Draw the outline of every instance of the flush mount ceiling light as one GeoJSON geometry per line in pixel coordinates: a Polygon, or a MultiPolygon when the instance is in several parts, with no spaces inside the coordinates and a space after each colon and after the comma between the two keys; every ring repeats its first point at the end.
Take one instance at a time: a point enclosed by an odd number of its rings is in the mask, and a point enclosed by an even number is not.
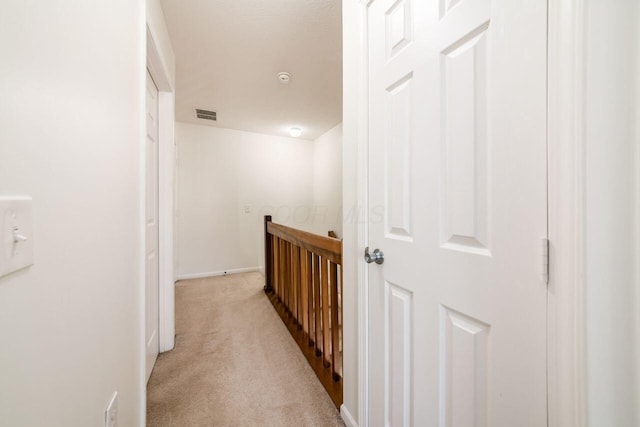
{"type": "Polygon", "coordinates": [[[290,128],[289,132],[292,137],[298,137],[302,134],[302,130],[300,128],[294,127],[292,128],[290,128]]]}
{"type": "Polygon", "coordinates": [[[287,72],[279,72],[277,76],[278,76],[279,81],[283,84],[288,84],[290,80],[291,76],[291,74],[287,72]]]}

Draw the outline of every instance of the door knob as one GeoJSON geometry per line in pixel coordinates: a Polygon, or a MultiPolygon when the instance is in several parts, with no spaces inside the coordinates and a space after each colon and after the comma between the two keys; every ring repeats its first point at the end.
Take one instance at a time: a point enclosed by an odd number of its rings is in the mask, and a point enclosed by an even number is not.
{"type": "Polygon", "coordinates": [[[378,249],[374,249],[373,253],[369,253],[369,247],[366,247],[365,250],[364,255],[364,259],[367,263],[371,263],[375,262],[377,264],[383,264],[384,260],[384,256],[383,252],[378,249]]]}

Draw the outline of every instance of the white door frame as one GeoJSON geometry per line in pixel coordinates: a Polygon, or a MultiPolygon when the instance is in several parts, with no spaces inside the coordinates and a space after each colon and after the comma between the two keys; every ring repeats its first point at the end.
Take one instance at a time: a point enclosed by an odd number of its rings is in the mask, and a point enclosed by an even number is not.
{"type": "Polygon", "coordinates": [[[584,343],[585,313],[584,286],[585,268],[584,219],[586,214],[585,195],[585,98],[586,46],[584,0],[551,0],[547,3],[549,8],[548,73],[548,192],[550,259],[550,277],[548,299],[548,412],[549,426],[556,427],[564,426],[575,427],[586,425],[585,399],[586,387],[584,359],[585,351],[584,343]]]}
{"type": "MultiPolygon", "coordinates": [[[[585,384],[583,384],[584,306],[583,294],[584,248],[584,184],[585,180],[584,157],[584,99],[585,48],[583,0],[549,0],[548,113],[548,160],[550,264],[550,280],[548,296],[548,399],[549,427],[578,427],[583,425],[585,384]]],[[[345,22],[343,30],[357,32],[360,38],[360,48],[357,66],[349,61],[353,68],[345,69],[345,73],[356,74],[362,77],[357,91],[358,117],[351,116],[345,119],[357,122],[357,172],[358,182],[357,204],[364,217],[358,224],[356,252],[358,283],[358,424],[367,427],[368,353],[368,334],[367,321],[368,281],[367,270],[361,255],[367,244],[368,201],[367,170],[368,149],[367,44],[367,6],[374,0],[346,0],[358,3],[360,11],[356,22],[345,22]]],[[[346,89],[345,97],[356,91],[346,89]]]]}
{"type": "MultiPolygon", "coordinates": [[[[158,206],[159,238],[159,352],[163,352],[173,349],[175,341],[175,308],[174,243],[174,177],[175,173],[174,110],[174,90],[168,72],[159,54],[160,48],[147,25],[146,33],[147,68],[159,90],[159,202],[158,206]]],[[[143,180],[146,175],[142,173],[143,180]]]]}

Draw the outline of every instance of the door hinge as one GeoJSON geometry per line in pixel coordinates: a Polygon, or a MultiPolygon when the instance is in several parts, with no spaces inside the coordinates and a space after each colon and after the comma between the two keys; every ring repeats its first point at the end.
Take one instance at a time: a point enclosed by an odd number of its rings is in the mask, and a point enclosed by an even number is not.
{"type": "Polygon", "coordinates": [[[545,238],[541,238],[541,278],[547,285],[549,282],[549,246],[550,246],[548,238],[544,237],[545,238]]]}

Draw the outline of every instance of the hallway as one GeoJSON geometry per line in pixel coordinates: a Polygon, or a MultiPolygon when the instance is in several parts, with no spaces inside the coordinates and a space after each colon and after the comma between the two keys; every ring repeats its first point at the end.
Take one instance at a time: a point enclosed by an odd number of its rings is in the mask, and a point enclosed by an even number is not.
{"type": "Polygon", "coordinates": [[[338,412],[263,292],[263,276],[257,272],[180,281],[176,285],[176,345],[174,350],[160,355],[148,384],[147,425],[152,426],[339,426],[343,425],[338,412]]]}

